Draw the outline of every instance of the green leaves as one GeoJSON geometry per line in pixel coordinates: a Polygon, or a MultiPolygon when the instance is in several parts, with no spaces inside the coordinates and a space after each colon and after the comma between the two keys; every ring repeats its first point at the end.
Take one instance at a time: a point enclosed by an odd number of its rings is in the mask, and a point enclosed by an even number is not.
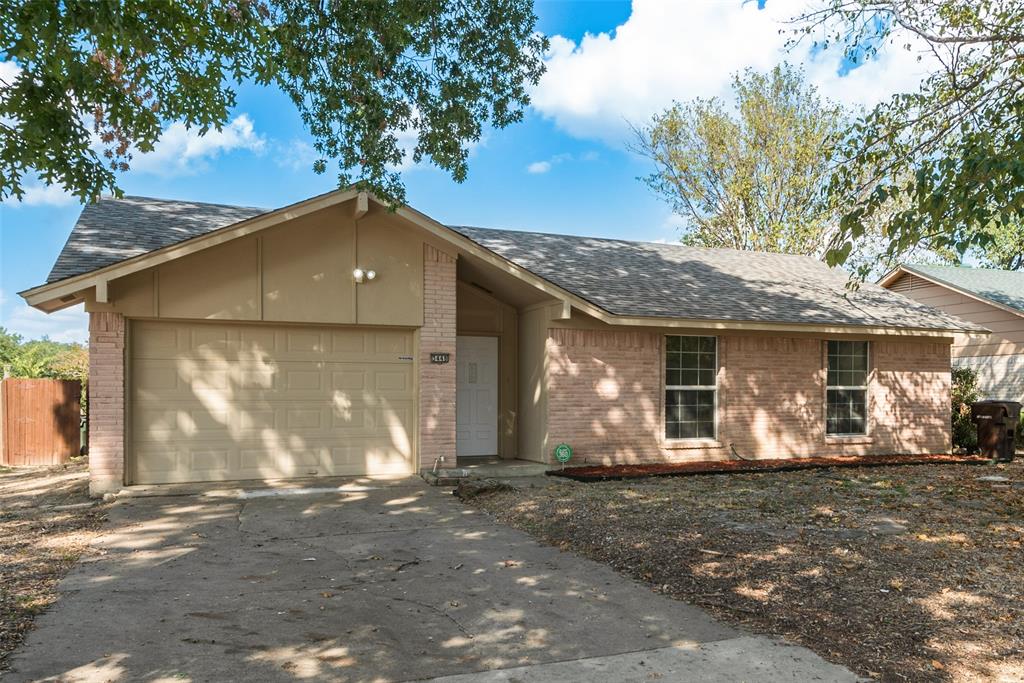
{"type": "Polygon", "coordinates": [[[176,120],[205,131],[225,125],[236,102],[232,84],[247,80],[277,86],[290,96],[312,136],[319,156],[312,169],[321,174],[333,163],[341,186],[356,183],[398,203],[404,195],[397,167],[428,158],[460,181],[466,177],[469,146],[480,139],[485,124],[501,128],[519,120],[528,101],[526,87],[539,81],[548,40],[534,32],[535,21],[530,0],[325,0],[234,0],[220,3],[192,0],[170,3],[153,0],[100,0],[47,3],[25,0],[5,4],[0,20],[3,57],[21,71],[0,88],[0,198],[23,196],[23,176],[34,173],[87,201],[104,192],[117,192],[116,175],[129,169],[134,153],[152,150],[165,124],[176,120]]]}
{"type": "Polygon", "coordinates": [[[683,242],[702,246],[821,255],[840,214],[823,191],[832,167],[831,143],[845,128],[845,114],[837,105],[821,99],[799,71],[785,64],[766,74],[749,71],[734,77],[735,113],[729,112],[722,101],[697,99],[685,104],[677,103],[653,119],[649,126],[636,130],[634,150],[655,162],[656,171],[644,179],[653,190],[667,200],[687,224],[683,242]]]}
{"type": "MultiPolygon", "coordinates": [[[[1020,247],[1024,214],[1024,103],[1020,87],[1024,74],[1024,5],[1008,0],[942,0],[925,4],[900,0],[827,0],[795,20],[799,39],[808,34],[824,33],[849,53],[866,44],[914,42],[932,52],[934,66],[916,93],[901,93],[875,107],[852,126],[836,153],[845,161],[836,167],[827,189],[834,201],[853,200],[842,223],[837,245],[867,224],[883,224],[890,239],[890,257],[897,250],[922,245],[958,261],[971,254],[996,266],[1024,268],[1020,247]]],[[[834,246],[828,261],[841,264],[845,259],[838,246],[834,246]]]]}

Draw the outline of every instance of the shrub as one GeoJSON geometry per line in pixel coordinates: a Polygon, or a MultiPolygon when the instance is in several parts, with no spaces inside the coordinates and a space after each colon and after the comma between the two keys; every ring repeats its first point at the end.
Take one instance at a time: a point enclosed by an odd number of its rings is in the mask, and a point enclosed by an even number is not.
{"type": "Polygon", "coordinates": [[[955,367],[952,371],[952,434],[954,448],[959,448],[971,453],[977,451],[977,434],[975,425],[971,422],[971,404],[979,399],[979,392],[977,384],[977,374],[973,369],[966,367],[955,367]]]}
{"type": "Polygon", "coordinates": [[[1015,450],[1019,451],[1024,450],[1024,412],[1022,414],[1020,422],[1015,433],[1015,450]]]}

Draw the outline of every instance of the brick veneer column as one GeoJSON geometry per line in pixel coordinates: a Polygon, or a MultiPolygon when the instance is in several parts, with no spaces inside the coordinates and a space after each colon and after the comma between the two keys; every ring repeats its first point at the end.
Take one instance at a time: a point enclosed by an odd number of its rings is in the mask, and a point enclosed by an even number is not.
{"type": "Polygon", "coordinates": [[[443,467],[455,467],[456,413],[456,259],[426,244],[424,250],[424,324],[420,331],[419,412],[419,449],[421,470],[432,468],[437,456],[445,457],[443,467]],[[429,356],[433,351],[450,353],[450,362],[446,364],[431,364],[429,356]]]}
{"type": "Polygon", "coordinates": [[[122,314],[111,312],[92,312],[89,321],[89,384],[88,388],[90,495],[97,496],[120,490],[124,483],[124,379],[125,321],[122,314]]]}

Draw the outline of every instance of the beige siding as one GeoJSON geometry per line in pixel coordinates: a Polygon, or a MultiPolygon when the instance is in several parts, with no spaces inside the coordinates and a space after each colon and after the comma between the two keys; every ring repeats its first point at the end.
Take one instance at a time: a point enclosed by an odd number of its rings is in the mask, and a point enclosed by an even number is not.
{"type": "Polygon", "coordinates": [[[259,319],[258,249],[255,238],[230,242],[196,253],[187,258],[165,264],[158,269],[158,303],[160,317],[236,320],[254,321],[259,319]]]}
{"type": "Polygon", "coordinates": [[[274,228],[183,257],[109,283],[109,304],[86,300],[87,312],[113,311],[131,318],[203,319],[326,324],[366,324],[415,327],[423,324],[423,233],[393,214],[377,207],[355,224],[350,207],[333,206],[274,228]],[[356,266],[377,271],[377,279],[358,286],[351,275],[356,266]]]}
{"type": "Polygon", "coordinates": [[[978,388],[983,398],[999,400],[1009,400],[1024,402],[1024,353],[1015,355],[983,356],[962,357],[954,360],[954,365],[969,367],[977,373],[978,388]]]}
{"type": "Polygon", "coordinates": [[[542,306],[521,311],[519,318],[519,380],[518,384],[519,422],[518,452],[521,459],[546,462],[548,449],[548,399],[547,378],[548,374],[547,331],[550,314],[548,308],[542,306]]]}
{"type": "Polygon", "coordinates": [[[359,324],[418,326],[424,324],[423,293],[424,274],[423,263],[424,245],[420,230],[404,224],[392,214],[378,210],[358,222],[357,265],[365,270],[374,270],[377,275],[376,280],[357,287],[357,312],[359,324]]]}
{"type": "Polygon", "coordinates": [[[962,334],[953,345],[953,358],[1024,354],[1024,317],[910,274],[903,274],[889,288],[903,295],[989,329],[993,333],[988,337],[970,337],[962,334]]]}
{"type": "Polygon", "coordinates": [[[484,336],[496,336],[499,340],[499,454],[504,458],[517,458],[517,416],[519,408],[517,403],[518,367],[518,315],[515,308],[502,302],[478,288],[460,281],[457,290],[457,333],[461,335],[484,336]]]}
{"type": "Polygon", "coordinates": [[[266,231],[261,237],[263,319],[268,321],[352,324],[356,322],[355,289],[348,264],[355,264],[355,232],[351,215],[339,206],[266,231]]]}

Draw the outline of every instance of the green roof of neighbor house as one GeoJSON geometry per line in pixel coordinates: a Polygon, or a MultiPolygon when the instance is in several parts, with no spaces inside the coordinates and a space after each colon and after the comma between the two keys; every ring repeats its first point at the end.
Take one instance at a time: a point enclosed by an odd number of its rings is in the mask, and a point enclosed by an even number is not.
{"type": "Polygon", "coordinates": [[[993,269],[935,265],[905,264],[904,270],[1003,305],[1024,312],[1024,272],[993,269]]]}

